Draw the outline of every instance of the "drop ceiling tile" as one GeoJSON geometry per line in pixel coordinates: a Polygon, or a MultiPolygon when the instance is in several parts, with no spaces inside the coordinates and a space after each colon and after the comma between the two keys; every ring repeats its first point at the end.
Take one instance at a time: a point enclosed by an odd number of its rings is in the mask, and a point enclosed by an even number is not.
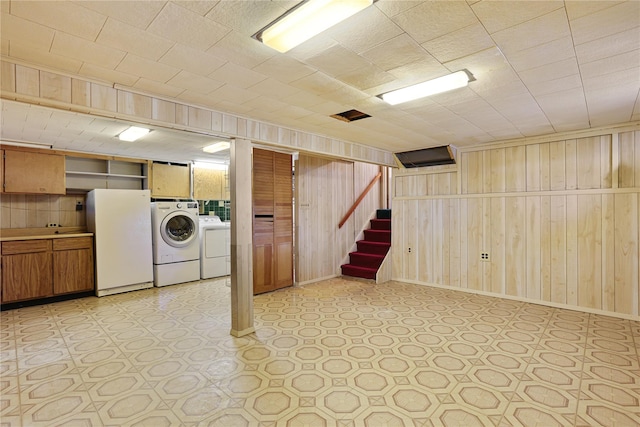
{"type": "Polygon", "coordinates": [[[551,42],[551,41],[571,36],[569,26],[564,9],[560,9],[519,25],[502,30],[492,34],[493,39],[503,52],[508,56],[513,53],[551,42]]]}
{"type": "Polygon", "coordinates": [[[407,1],[387,0],[380,0],[373,5],[380,10],[389,17],[393,17],[402,13],[419,5],[423,1],[411,0],[407,1]]]}
{"type": "Polygon", "coordinates": [[[177,88],[180,88],[194,92],[200,92],[204,94],[210,93],[225,84],[223,80],[217,80],[197,75],[183,70],[178,73],[166,82],[166,84],[177,88]]]}
{"type": "Polygon", "coordinates": [[[309,58],[319,55],[324,51],[339,44],[335,40],[327,36],[325,32],[318,35],[293,48],[286,53],[286,55],[299,61],[304,62],[309,58]]]}
{"type": "Polygon", "coordinates": [[[583,79],[586,80],[592,79],[596,77],[618,72],[618,71],[631,70],[638,76],[640,76],[640,48],[632,51],[613,56],[599,60],[590,62],[585,64],[581,64],[580,69],[583,79]]]}
{"type": "Polygon", "coordinates": [[[310,93],[317,95],[322,95],[340,89],[343,84],[321,72],[316,72],[314,73],[291,82],[291,86],[292,86],[310,93]]]}
{"type": "Polygon", "coordinates": [[[225,36],[230,30],[229,28],[217,23],[181,6],[175,3],[167,3],[166,5],[148,27],[147,30],[157,35],[188,46],[205,51],[211,47],[225,36]]]}
{"type": "Polygon", "coordinates": [[[85,8],[103,15],[108,16],[133,26],[143,29],[147,28],[154,18],[162,9],[166,2],[164,1],[153,1],[121,0],[117,1],[107,0],[93,0],[91,1],[80,1],[74,2],[85,8]]]}
{"type": "Polygon", "coordinates": [[[609,36],[613,34],[636,28],[640,28],[640,2],[635,0],[631,0],[576,19],[571,19],[571,28],[575,45],[579,45],[594,40],[609,36]],[[635,19],[629,19],[629,17],[635,17],[635,19]]]}
{"type": "Polygon", "coordinates": [[[423,43],[457,30],[479,22],[470,7],[467,3],[459,1],[434,1],[432,2],[425,2],[405,12],[393,17],[393,21],[398,25],[419,43],[423,43]]]}
{"type": "Polygon", "coordinates": [[[55,31],[48,27],[13,15],[8,13],[3,13],[0,17],[0,35],[3,40],[15,40],[23,42],[27,42],[40,47],[41,50],[47,50],[51,44],[54,36],[55,31]]]}
{"type": "Polygon", "coordinates": [[[552,94],[536,97],[536,100],[555,129],[564,129],[565,123],[573,123],[588,122],[589,120],[586,102],[582,88],[577,88],[561,92],[556,92],[552,94]]]}
{"type": "Polygon", "coordinates": [[[369,7],[364,10],[331,28],[326,31],[326,35],[333,38],[343,46],[352,51],[360,53],[397,36],[402,34],[402,30],[382,12],[378,9],[374,7],[369,7]]]}
{"type": "Polygon", "coordinates": [[[564,7],[564,1],[560,0],[548,1],[485,1],[487,0],[472,4],[472,9],[482,24],[490,34],[515,26],[564,7]]]}
{"type": "Polygon", "coordinates": [[[563,37],[544,44],[527,49],[507,54],[506,57],[509,62],[517,72],[539,67],[548,64],[557,62],[575,57],[575,52],[571,37],[563,37]]]}
{"type": "Polygon", "coordinates": [[[422,60],[426,58],[431,59],[433,58],[416,42],[412,38],[405,33],[384,42],[362,53],[362,56],[383,70],[388,70],[400,67],[404,65],[422,60]]]}
{"type": "Polygon", "coordinates": [[[302,117],[306,117],[314,113],[304,108],[299,107],[286,104],[284,107],[278,110],[279,114],[283,117],[294,121],[302,117]]]}
{"type": "Polygon", "coordinates": [[[218,0],[180,0],[180,5],[202,16],[204,16],[221,2],[218,0]]]}
{"type": "Polygon", "coordinates": [[[0,50],[1,54],[8,57],[9,55],[10,57],[9,40],[1,37],[0,37],[0,50]]]}
{"type": "Polygon", "coordinates": [[[207,53],[223,59],[248,68],[252,68],[276,56],[278,52],[247,36],[232,32],[228,34],[208,50],[207,53]]]}
{"type": "Polygon", "coordinates": [[[640,72],[636,69],[627,69],[609,73],[605,75],[601,75],[594,77],[584,79],[584,87],[587,94],[597,90],[605,90],[609,88],[613,89],[620,86],[631,87],[631,91],[635,92],[637,88],[640,88],[640,72]]]}
{"type": "Polygon", "coordinates": [[[566,2],[565,6],[569,20],[573,20],[603,11],[604,10],[625,2],[629,0],[618,1],[614,0],[606,0],[602,1],[576,1],[566,2]]]}
{"type": "Polygon", "coordinates": [[[149,80],[144,78],[140,78],[134,85],[133,87],[150,94],[159,95],[165,97],[176,98],[180,93],[184,92],[185,88],[181,87],[172,86],[170,81],[166,84],[158,82],[153,80],[149,80]]]}
{"type": "Polygon", "coordinates": [[[295,106],[307,109],[308,108],[326,102],[326,100],[317,95],[312,94],[298,89],[295,93],[282,97],[281,100],[295,106]]]}
{"type": "Polygon", "coordinates": [[[152,60],[157,60],[169,50],[175,43],[135,27],[110,18],[107,20],[96,41],[99,44],[108,46],[115,49],[132,53],[144,58],[152,60]]]}
{"type": "Polygon", "coordinates": [[[258,94],[249,90],[234,87],[230,85],[224,85],[213,92],[208,96],[216,102],[225,101],[231,101],[231,100],[240,104],[243,104],[259,96],[258,94]]]}
{"type": "Polygon", "coordinates": [[[116,68],[116,70],[125,73],[142,77],[160,82],[165,83],[179,73],[179,69],[142,58],[131,54],[128,54],[116,68]]]}
{"type": "Polygon", "coordinates": [[[399,80],[393,89],[396,89],[404,87],[448,74],[449,70],[432,57],[428,56],[420,60],[388,70],[388,72],[398,78],[399,80]]]}
{"type": "Polygon", "coordinates": [[[582,86],[582,80],[580,74],[573,74],[553,80],[548,80],[537,83],[528,84],[527,87],[533,96],[546,95],[570,89],[578,88],[582,86]]]}
{"type": "Polygon", "coordinates": [[[634,107],[636,102],[638,91],[638,84],[622,85],[615,87],[604,88],[596,91],[589,91],[587,97],[587,102],[591,118],[592,126],[600,126],[612,123],[623,123],[629,121],[633,115],[634,107]]]}
{"type": "Polygon", "coordinates": [[[494,42],[483,27],[478,23],[447,34],[429,41],[422,44],[422,47],[442,63],[468,56],[477,52],[490,48],[494,46],[494,42]]]}
{"type": "Polygon", "coordinates": [[[307,59],[306,63],[327,74],[334,77],[343,74],[345,74],[360,68],[371,66],[371,64],[364,58],[358,55],[352,51],[339,45],[335,45],[318,55],[307,59]]]}
{"type": "Polygon", "coordinates": [[[332,91],[325,94],[320,94],[320,96],[332,101],[349,105],[351,105],[361,100],[369,97],[369,95],[350,86],[342,84],[337,90],[332,91]]]}
{"type": "Polygon", "coordinates": [[[67,33],[89,40],[95,40],[106,19],[106,16],[87,9],[76,3],[68,2],[36,1],[11,1],[11,14],[46,26],[67,33]]]}
{"type": "Polygon", "coordinates": [[[124,51],[105,46],[69,34],[57,32],[51,47],[51,53],[72,58],[80,61],[94,64],[105,68],[114,69],[122,60],[126,54],[124,51]]]}
{"type": "Polygon", "coordinates": [[[232,63],[227,63],[207,76],[213,79],[230,84],[234,86],[246,89],[268,78],[267,76],[232,63]]]}
{"type": "Polygon", "coordinates": [[[248,90],[267,97],[281,100],[288,97],[295,97],[302,92],[300,89],[290,86],[272,78],[267,78],[252,86],[248,90]]]}
{"type": "Polygon", "coordinates": [[[360,90],[365,91],[370,88],[379,86],[383,84],[392,82],[396,80],[396,77],[374,66],[370,65],[369,66],[351,71],[347,73],[337,76],[337,79],[348,85],[360,90]]]}
{"type": "Polygon", "coordinates": [[[41,46],[32,44],[28,42],[24,43],[20,41],[12,40],[9,44],[9,53],[11,57],[23,60],[31,63],[44,65],[52,68],[69,72],[76,73],[81,69],[82,63],[81,61],[71,58],[51,53],[43,49],[41,51],[41,46]]]}
{"type": "Polygon", "coordinates": [[[273,57],[265,61],[252,69],[254,71],[275,79],[285,83],[289,83],[311,75],[316,72],[313,68],[308,66],[301,62],[283,55],[278,55],[277,57],[273,57]]]}
{"type": "Polygon", "coordinates": [[[520,72],[519,74],[523,82],[527,85],[556,80],[565,77],[573,75],[580,74],[579,68],[575,58],[570,58],[565,60],[520,72]]]}
{"type": "Polygon", "coordinates": [[[277,112],[280,116],[281,114],[280,110],[284,109],[287,104],[280,102],[269,97],[262,96],[258,96],[258,97],[251,99],[243,104],[253,109],[264,110],[274,113],[277,112]]]}
{"type": "Polygon", "coordinates": [[[206,17],[228,27],[238,31],[239,33],[251,36],[286,12],[285,5],[280,2],[252,1],[221,1],[212,9],[207,13],[206,17]]]}
{"type": "Polygon", "coordinates": [[[125,86],[133,86],[139,78],[134,75],[114,70],[108,69],[84,62],[78,72],[81,75],[94,81],[102,81],[109,84],[119,84],[125,86]]]}
{"type": "MultiPolygon", "coordinates": [[[[348,105],[338,103],[331,101],[325,101],[325,102],[313,106],[308,109],[312,111],[326,116],[334,115],[350,109],[348,105]]],[[[368,111],[362,111],[366,113],[368,111]]]]}
{"type": "Polygon", "coordinates": [[[610,57],[637,49],[640,44],[640,28],[634,28],[629,30],[618,33],[589,42],[578,45],[575,48],[579,64],[584,64],[590,62],[610,57]]]}
{"type": "Polygon", "coordinates": [[[184,45],[175,44],[168,52],[159,59],[159,62],[170,66],[183,69],[197,75],[204,76],[208,75],[226,63],[226,60],[219,58],[215,56],[184,45]]]}

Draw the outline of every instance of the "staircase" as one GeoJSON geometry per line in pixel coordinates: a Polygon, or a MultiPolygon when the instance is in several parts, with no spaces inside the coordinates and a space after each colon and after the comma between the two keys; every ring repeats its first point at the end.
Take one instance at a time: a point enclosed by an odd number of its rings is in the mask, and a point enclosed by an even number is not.
{"type": "Polygon", "coordinates": [[[349,253],[350,262],[341,266],[342,271],[342,275],[367,279],[376,279],[376,274],[391,245],[391,210],[387,209],[379,209],[376,213],[376,219],[372,219],[370,229],[364,231],[364,239],[356,242],[358,251],[349,253]]]}

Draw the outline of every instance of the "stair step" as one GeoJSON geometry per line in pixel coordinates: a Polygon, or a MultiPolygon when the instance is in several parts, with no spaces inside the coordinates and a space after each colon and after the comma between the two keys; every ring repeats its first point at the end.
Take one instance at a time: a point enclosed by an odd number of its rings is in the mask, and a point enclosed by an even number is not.
{"type": "Polygon", "coordinates": [[[390,243],[370,241],[364,240],[356,241],[357,245],[357,251],[371,254],[386,255],[390,247],[390,243]]]}
{"type": "Polygon", "coordinates": [[[389,209],[377,209],[376,214],[376,218],[381,219],[391,219],[391,210],[389,209]]]}
{"type": "Polygon", "coordinates": [[[369,268],[365,267],[355,266],[351,264],[346,264],[341,266],[342,274],[347,276],[363,278],[368,279],[376,279],[377,268],[369,268]]]}
{"type": "Polygon", "coordinates": [[[391,230],[375,230],[372,229],[368,230],[364,230],[365,241],[383,242],[390,243],[391,241],[391,230]]]}
{"type": "Polygon", "coordinates": [[[384,255],[366,253],[358,252],[353,252],[349,254],[350,258],[350,264],[352,265],[371,268],[379,268],[381,264],[385,257],[384,255]]]}
{"type": "Polygon", "coordinates": [[[391,230],[391,220],[389,219],[373,219],[369,222],[371,222],[371,229],[380,230],[391,230]]]}

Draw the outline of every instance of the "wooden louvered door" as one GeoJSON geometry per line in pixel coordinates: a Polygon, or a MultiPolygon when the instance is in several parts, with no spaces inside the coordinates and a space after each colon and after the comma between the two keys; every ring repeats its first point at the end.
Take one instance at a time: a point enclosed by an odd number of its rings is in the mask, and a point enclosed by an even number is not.
{"type": "Polygon", "coordinates": [[[292,197],[292,159],[290,155],[258,149],[253,149],[253,272],[254,294],[258,294],[271,291],[293,285],[293,220],[292,197]]]}

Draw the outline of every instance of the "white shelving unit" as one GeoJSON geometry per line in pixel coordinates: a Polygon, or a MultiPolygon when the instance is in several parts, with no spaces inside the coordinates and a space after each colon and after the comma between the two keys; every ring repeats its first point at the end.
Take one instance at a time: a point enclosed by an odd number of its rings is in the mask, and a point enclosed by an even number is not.
{"type": "Polygon", "coordinates": [[[68,190],[116,189],[145,189],[146,181],[147,177],[145,173],[146,169],[145,164],[141,163],[116,160],[67,156],[65,169],[66,175],[66,186],[68,190]]]}

